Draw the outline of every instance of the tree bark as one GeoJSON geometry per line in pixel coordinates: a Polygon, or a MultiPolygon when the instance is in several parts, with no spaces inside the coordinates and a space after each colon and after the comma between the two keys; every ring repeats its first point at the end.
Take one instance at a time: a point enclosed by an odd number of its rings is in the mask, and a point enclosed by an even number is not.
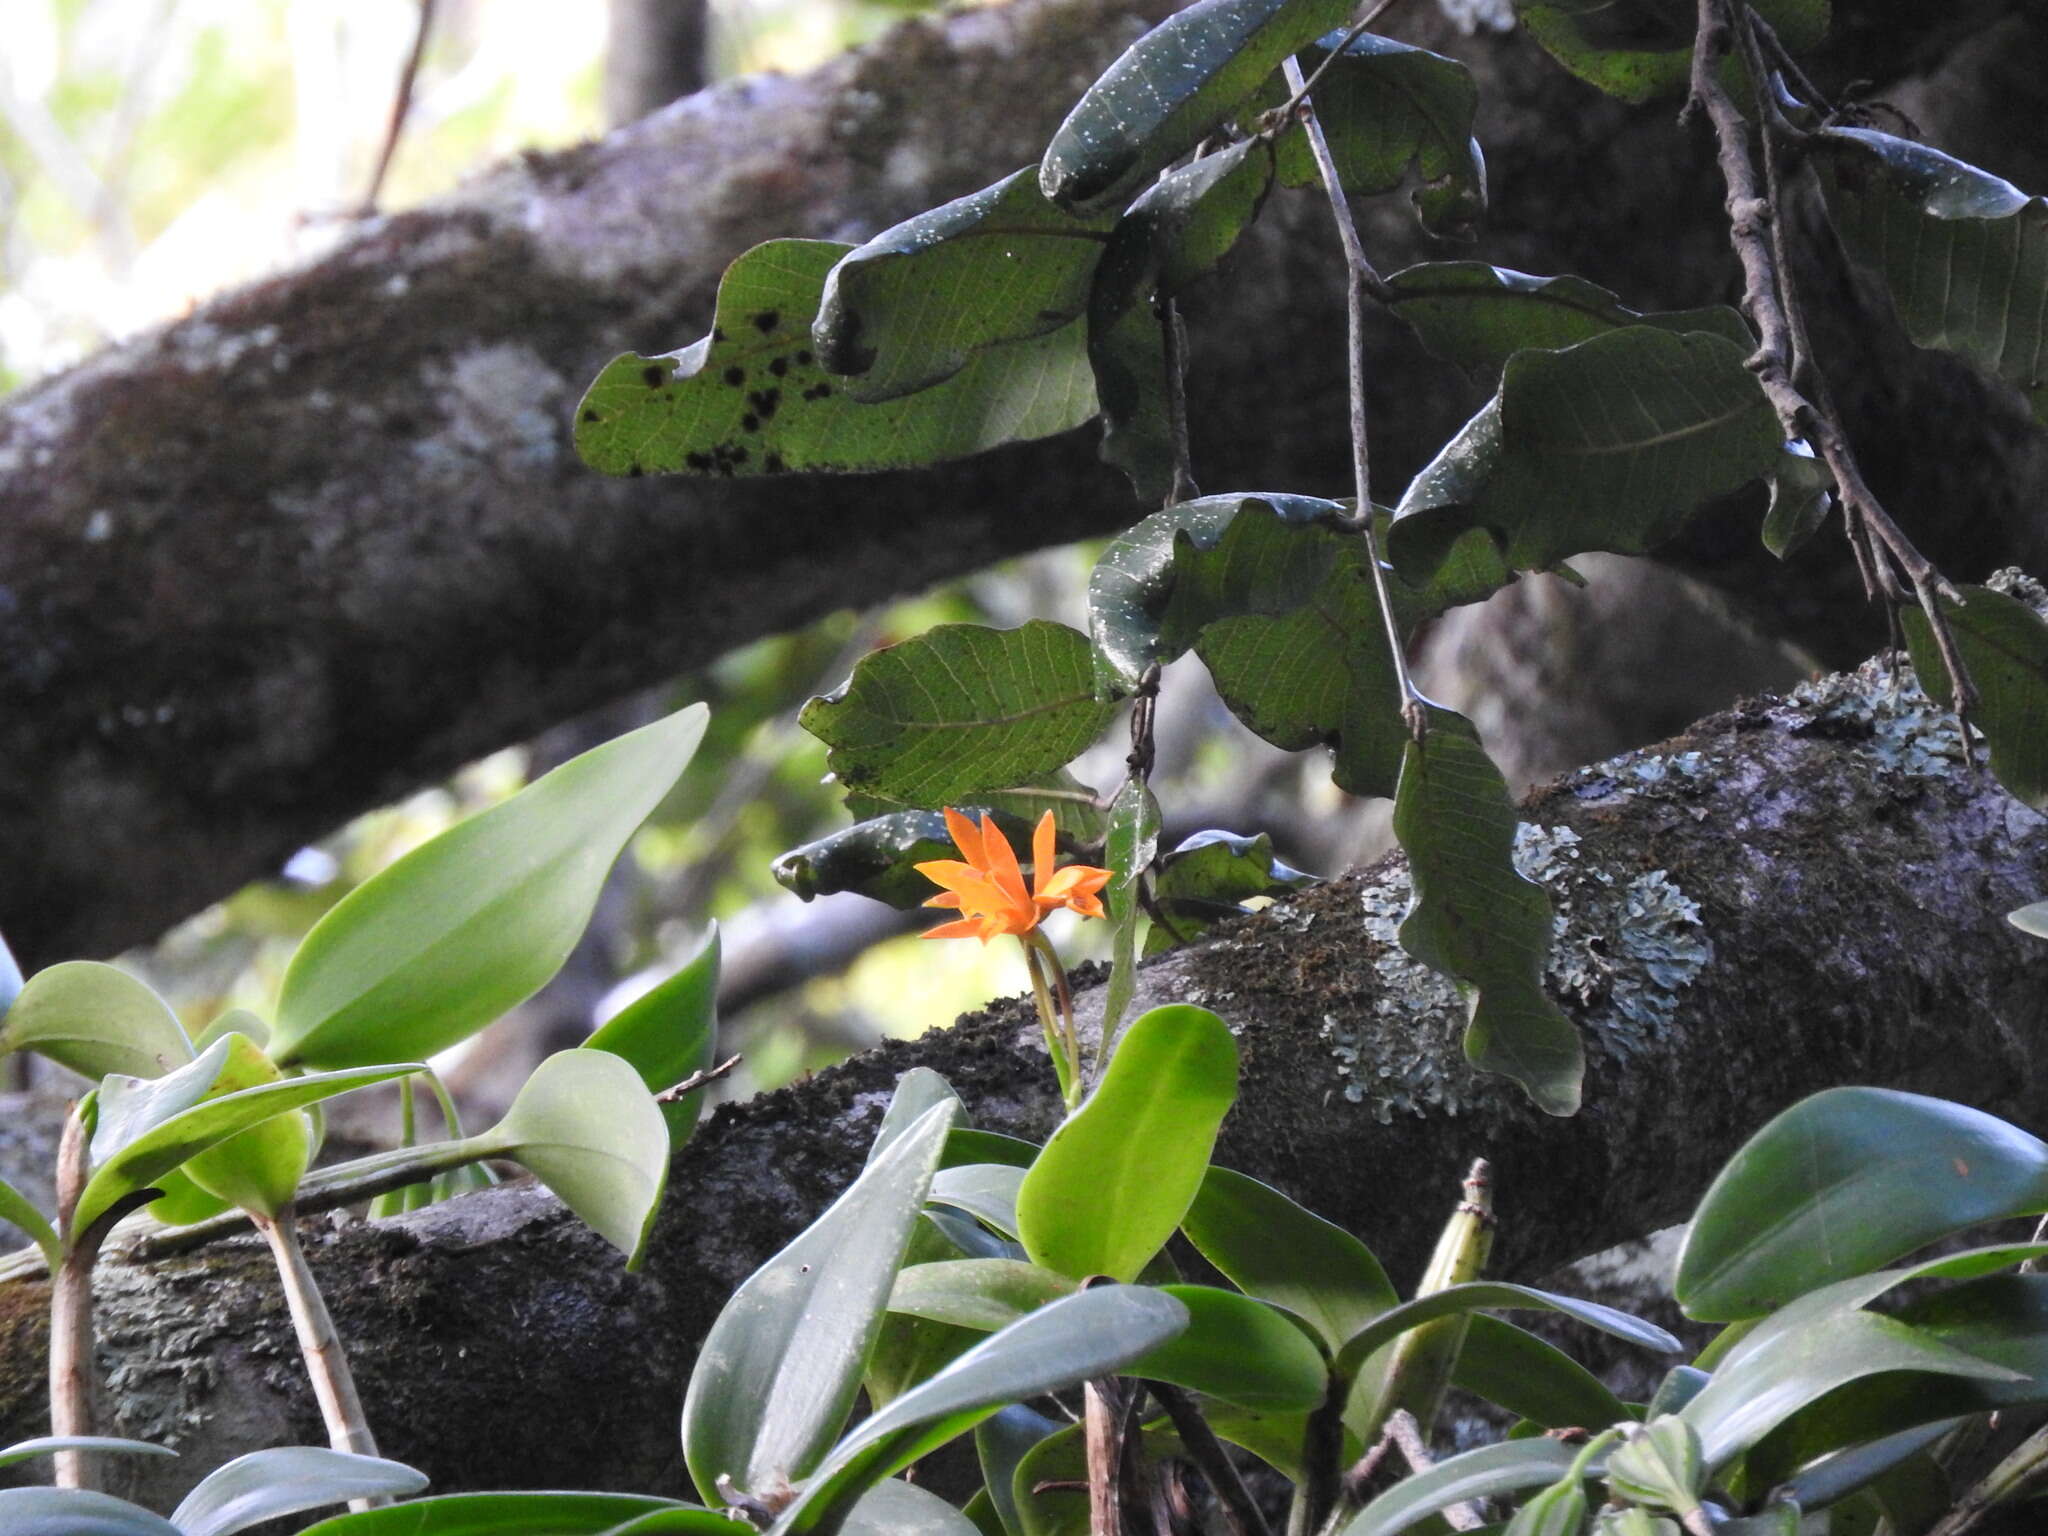
{"type": "MultiPolygon", "coordinates": [[[[1365,1237],[1410,1284],[1473,1156],[1493,1161],[1500,1223],[1495,1272],[1523,1278],[1682,1217],[1723,1158],[1773,1112],[1806,1093],[1846,1080],[1952,1096],[2039,1126],[2048,949],[2006,925],[2002,914],[2048,889],[2048,821],[1960,766],[1954,726],[1877,665],[1707,719],[1675,741],[1569,775],[1526,803],[1525,864],[1548,881],[1563,921],[1550,984],[1589,1042],[1587,1109],[1571,1121],[1545,1118],[1501,1080],[1475,1077],[1459,1055],[1462,1004],[1390,943],[1409,888],[1400,858],[1312,890],[1144,968],[1139,1003],[1198,1002],[1231,1020],[1243,1049],[1242,1097],[1221,1138],[1218,1160],[1266,1179],[1365,1237]]],[[[675,1159],[667,1205],[640,1276],[533,1185],[519,1182],[403,1218],[309,1231],[308,1244],[385,1451],[430,1472],[438,1486],[587,1486],[681,1490],[675,1423],[692,1352],[735,1284],[822,1208],[856,1172],[895,1078],[916,1063],[944,1072],[981,1126],[1038,1136],[1054,1122],[1057,1097],[1027,1009],[1012,1001],[915,1042],[892,1044],[793,1088],[720,1110],[675,1159]]],[[[232,1453],[319,1433],[261,1243],[236,1238],[148,1265],[103,1261],[98,1294],[108,1431],[176,1444],[185,1456],[167,1468],[129,1462],[134,1475],[187,1482],[232,1453]]],[[[41,1280],[0,1282],[0,1444],[41,1429],[41,1280]]]]}
{"type": "MultiPolygon", "coordinates": [[[[1010,553],[1125,525],[1140,512],[1082,432],[918,474],[608,483],[574,460],[567,423],[581,387],[613,352],[672,348],[702,334],[723,264],[757,240],[792,234],[854,239],[1030,161],[1077,91],[1169,0],[1019,0],[1007,7],[908,23],[879,45],[802,77],[731,81],[582,148],[509,161],[435,204],[354,227],[329,254],[212,302],[0,405],[0,924],[27,965],[139,943],[363,809],[586,708],[837,606],[873,602],[1010,553]]],[[[1404,12],[1406,34],[1461,54],[1477,75],[1496,198],[1491,233],[1469,253],[1535,271],[1577,270],[1650,307],[1727,297],[1731,273],[1710,154],[1664,104],[1630,111],[1569,79],[1516,33],[1462,37],[1431,7],[1404,12]]],[[[1345,483],[1337,265],[1312,202],[1279,198],[1224,283],[1192,297],[1196,470],[1206,487],[1339,490],[1345,483]]],[[[2012,398],[1905,344],[1845,296],[1835,377],[1877,453],[1871,479],[1957,577],[2036,552],[2044,469],[2039,439],[2012,398]]],[[[1926,8],[1874,0],[1844,9],[1824,78],[1920,81],[1928,116],[1968,93],[1940,71],[1953,54],[1981,73],[2039,41],[2036,20],[2002,0],[1926,8]],[[1999,48],[1969,48],[1997,23],[1999,48]]],[[[1758,556],[1750,520],[1732,510],[1701,521],[1682,558],[1771,611],[1776,626],[1836,662],[1864,653],[1877,633],[1839,559],[1822,551],[1784,570],[1758,556]]],[[[1484,391],[1428,359],[1389,323],[1375,377],[1376,458],[1390,494],[1479,402],[1484,391]]],[[[1397,197],[1371,207],[1367,240],[1385,270],[1431,254],[1397,197]]],[[[2041,84],[2003,84],[2011,121],[2027,121],[2041,84]]],[[[2032,136],[2008,132],[1998,153],[2021,156],[2032,136]]],[[[1964,127],[1988,139],[1979,102],[1964,127]]]]}

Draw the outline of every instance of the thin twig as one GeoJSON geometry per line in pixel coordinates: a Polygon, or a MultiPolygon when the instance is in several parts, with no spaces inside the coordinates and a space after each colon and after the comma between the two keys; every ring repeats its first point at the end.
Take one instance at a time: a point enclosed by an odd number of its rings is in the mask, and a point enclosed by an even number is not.
{"type": "MultiPolygon", "coordinates": [[[[1388,1417],[1385,1434],[1400,1451],[1414,1473],[1419,1474],[1432,1470],[1436,1463],[1423,1438],[1420,1426],[1414,1415],[1405,1409],[1397,1409],[1388,1417]]],[[[1439,1515],[1456,1530],[1476,1530],[1486,1523],[1483,1515],[1468,1501],[1441,1508],[1439,1515]]]]}
{"type": "Polygon", "coordinates": [[[1161,329],[1167,397],[1167,411],[1173,458],[1172,482],[1166,499],[1167,506],[1179,505],[1200,495],[1192,470],[1192,449],[1188,423],[1185,383],[1186,350],[1184,329],[1176,303],[1170,298],[1156,305],[1156,316],[1161,329]]]}
{"type": "Polygon", "coordinates": [[[689,1077],[655,1095],[655,1103],[664,1104],[677,1102],[688,1095],[729,1074],[743,1061],[743,1054],[737,1053],[713,1067],[695,1072],[689,1077]]]}
{"type": "Polygon", "coordinates": [[[380,150],[358,211],[360,217],[372,217],[375,213],[382,188],[410,112],[418,72],[431,32],[437,0],[419,0],[419,14],[413,41],[399,78],[380,150]]]}
{"type": "Polygon", "coordinates": [[[1397,0],[1379,0],[1365,14],[1346,31],[1342,38],[1304,82],[1298,83],[1290,76],[1289,83],[1292,95],[1272,116],[1275,122],[1284,127],[1326,72],[1397,0]]]}
{"type": "Polygon", "coordinates": [[[1183,1443],[1217,1497],[1228,1529],[1236,1536],[1269,1536],[1269,1527],[1246,1486],[1236,1466],[1186,1392],[1168,1384],[1152,1381],[1145,1384],[1167,1413],[1183,1443]]]}

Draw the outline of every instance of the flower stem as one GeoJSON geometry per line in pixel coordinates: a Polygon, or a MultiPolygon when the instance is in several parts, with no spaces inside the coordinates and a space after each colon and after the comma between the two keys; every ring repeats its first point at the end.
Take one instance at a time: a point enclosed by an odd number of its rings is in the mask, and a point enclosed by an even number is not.
{"type": "MultiPolygon", "coordinates": [[[[74,1105],[62,1131],[57,1164],[58,1214],[66,1236],[64,1257],[53,1278],[49,1350],[51,1434],[61,1437],[89,1436],[94,1433],[91,1412],[93,1349],[91,1273],[106,1226],[82,1236],[69,1232],[70,1220],[89,1174],[85,1118],[74,1105]]],[[[56,1453],[53,1477],[58,1488],[90,1489],[94,1484],[85,1452],[70,1449],[56,1453]]]]}
{"type": "Polygon", "coordinates": [[[1071,1001],[1064,973],[1048,941],[1034,930],[1018,936],[1025,952],[1035,1001],[1066,1109],[1071,1112],[1078,1107],[1082,1080],[1078,1033],[1074,1026],[1071,1001]],[[1059,1001],[1056,1005],[1047,976],[1047,964],[1058,985],[1059,1001]]]}

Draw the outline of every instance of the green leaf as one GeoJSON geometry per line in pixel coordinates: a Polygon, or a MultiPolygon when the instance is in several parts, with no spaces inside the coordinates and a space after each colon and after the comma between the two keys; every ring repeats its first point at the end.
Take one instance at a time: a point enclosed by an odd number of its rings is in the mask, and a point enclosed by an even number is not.
{"type": "MultiPolygon", "coordinates": [[[[626,1061],[650,1091],[660,1092],[712,1066],[717,1042],[717,992],[721,960],[720,934],[714,922],[698,950],[680,969],[630,1003],[594,1031],[584,1043],[587,1048],[608,1051],[626,1061]]],[[[697,1091],[659,1107],[667,1124],[672,1151],[688,1141],[702,1113],[704,1094],[697,1091]]]]}
{"type": "Polygon", "coordinates": [[[942,816],[938,811],[902,811],[863,821],[780,855],[770,868],[775,881],[805,901],[845,891],[856,892],[902,910],[917,907],[938,890],[928,877],[916,872],[915,863],[959,857],[942,816]]]}
{"type": "Polygon", "coordinates": [[[1782,451],[1778,418],[1745,362],[1747,350],[1722,335],[1699,331],[1680,334],[1636,324],[1561,349],[1521,351],[1507,360],[1499,392],[1412,482],[1395,512],[1388,554],[1411,581],[1434,569],[1454,539],[1474,527],[1489,529],[1513,569],[1548,569],[1570,555],[1597,550],[1641,554],[1676,533],[1697,506],[1767,473],[1782,451]]]}
{"type": "Polygon", "coordinates": [[[985,1332],[1004,1327],[1058,1298],[1075,1293],[1078,1281],[1030,1263],[1000,1258],[973,1258],[917,1264],[899,1271],[888,1302],[888,1310],[985,1332]]]}
{"type": "Polygon", "coordinates": [[[1093,285],[1089,305],[1091,335],[1101,335],[1127,313],[1169,299],[1215,268],[1257,216],[1273,180],[1274,163],[1271,145],[1256,139],[1242,141],[1167,174],[1145,191],[1114,226],[1093,285]]]}
{"type": "Polygon", "coordinates": [[[1152,1010],[1131,1023],[1091,1097],[1056,1130],[1024,1178],[1017,1200],[1018,1235],[1033,1262],[1079,1279],[1101,1274],[1127,1281],[1134,1278],[1180,1224],[1202,1180],[1219,1126],[1235,1099],[1239,1050],[1226,1023],[1204,1008],[1175,1005],[1152,1010]]]}
{"type": "Polygon", "coordinates": [[[1522,1505],[1507,1526],[1505,1536],[1581,1536],[1589,1509],[1582,1480],[1568,1474],[1564,1478],[1538,1493],[1522,1505]]]}
{"type": "Polygon", "coordinates": [[[1512,1076],[1546,1114],[1571,1115],[1578,1107],[1585,1063],[1577,1031],[1543,991],[1543,970],[1551,935],[1551,910],[1546,892],[1516,871],[1511,857],[1517,819],[1503,780],[1461,716],[1432,708],[1426,739],[1406,744],[1394,813],[1394,830],[1408,858],[1415,896],[1398,932],[1400,945],[1420,961],[1473,987],[1464,1051],[1476,1067],[1512,1076]]]}
{"type": "Polygon", "coordinates": [[[1649,1421],[1608,1455],[1607,1478],[1610,1489],[1625,1499],[1686,1515],[1698,1508],[1705,1478],[1700,1437],[1691,1423],[1673,1414],[1649,1421]]]}
{"type": "Polygon", "coordinates": [[[1470,1318],[1463,1346],[1450,1376],[1451,1384],[1547,1429],[1574,1427],[1597,1428],[1629,1419],[1629,1410],[1598,1378],[1549,1342],[1500,1319],[1478,1313],[1470,1318]]]}
{"type": "Polygon", "coordinates": [[[895,1142],[803,1233],[754,1273],[730,1298],[703,1344],[691,1377],[683,1412],[683,1443],[690,1474],[701,1494],[715,1495],[722,1476],[743,1491],[773,1491],[809,1474],[830,1447],[852,1406],[897,1271],[933,1177],[956,1106],[941,1102],[895,1142]]]}
{"type": "MultiPolygon", "coordinates": [[[[291,1202],[314,1152],[312,1126],[303,1111],[271,1117],[191,1157],[181,1169],[199,1189],[244,1210],[274,1218],[291,1202]]],[[[221,1038],[229,1052],[205,1096],[206,1100],[283,1081],[279,1070],[248,1037],[232,1031],[221,1038]]]]}
{"type": "MultiPolygon", "coordinates": [[[[52,1273],[61,1265],[61,1243],[53,1227],[32,1202],[4,1179],[0,1179],[0,1220],[19,1228],[42,1253],[52,1273]]],[[[6,1465],[5,1452],[0,1452],[0,1465],[6,1465]]]]}
{"type": "Polygon", "coordinates": [[[1612,292],[1576,276],[1537,277],[1475,261],[1425,262],[1387,277],[1387,307],[1414,329],[1428,351],[1476,375],[1495,377],[1515,353],[1526,350],[1557,350],[1631,326],[1645,325],[1677,333],[1704,332],[1721,335],[1746,350],[1754,349],[1755,338],[1737,312],[1723,305],[1669,313],[1642,313],[1626,307],[1612,292]]]}
{"type": "Polygon", "coordinates": [[[12,1536],[181,1536],[175,1525],[141,1507],[96,1491],[47,1487],[0,1488],[0,1529],[12,1536]]]}
{"type": "MultiPolygon", "coordinates": [[[[1822,1509],[1847,1498],[1928,1449],[1965,1422],[1962,1416],[1938,1419],[1842,1449],[1786,1467],[1784,1476],[1770,1485],[1779,1496],[1809,1509],[1822,1509]]],[[[1770,1465],[1783,1465],[1783,1457],[1772,1454],[1785,1431],[1811,1415],[1810,1409],[1765,1438],[1744,1461],[1745,1478],[1754,1480],[1756,1469],[1768,1458],[1770,1465]]],[[[1893,1377],[1902,1395],[1923,1393],[1929,1382],[1922,1376],[1893,1377]]]]}
{"type": "Polygon", "coordinates": [[[1067,430],[1089,420],[1096,408],[1080,321],[1032,339],[988,349],[941,383],[895,400],[863,405],[818,364],[811,333],[828,275],[851,247],[829,242],[779,239],[739,256],[721,278],[712,335],[681,351],[657,357],[628,353],[612,361],[591,385],[577,411],[576,445],[586,464],[604,473],[628,476],[647,473],[748,476],[797,471],[861,471],[917,467],[1067,430]]]}
{"type": "Polygon", "coordinates": [[[655,1510],[606,1529],[598,1536],[752,1536],[756,1529],[747,1523],[734,1520],[698,1506],[679,1506],[655,1510]]]}
{"type": "Polygon", "coordinates": [[[1027,1170],[1039,1151],[1038,1144],[1005,1134],[956,1125],[948,1137],[941,1165],[944,1170],[976,1163],[993,1163],[1027,1170]]]}
{"type": "MultiPolygon", "coordinates": [[[[1611,95],[1638,104],[1683,90],[1687,84],[1697,11],[1683,0],[1550,0],[1517,0],[1516,10],[1528,33],[1568,71],[1611,95]]],[[[1811,48],[1826,35],[1830,14],[1829,0],[1758,0],[1754,9],[1793,51],[1811,48]]]]}
{"type": "Polygon", "coordinates": [[[1008,1163],[996,1164],[957,1164],[945,1167],[934,1179],[929,1200],[964,1211],[1006,1235],[1016,1236],[1018,1223],[1017,1202],[1027,1168],[1008,1163]]]}
{"type": "Polygon", "coordinates": [[[1000,630],[965,624],[944,625],[864,657],[843,689],[805,705],[801,725],[827,744],[830,770],[850,789],[873,790],[930,810],[959,803],[976,792],[1003,788],[1058,769],[1093,742],[1115,709],[1115,702],[1095,697],[1092,653],[1086,637],[1064,625],[1034,620],[1016,629],[1000,630]]]}
{"type": "MultiPolygon", "coordinates": [[[[92,1435],[40,1436],[0,1448],[0,1467],[69,1450],[89,1451],[104,1454],[176,1457],[178,1453],[169,1447],[132,1439],[92,1435]]],[[[57,1268],[54,1260],[50,1267],[57,1268]]]]}
{"type": "Polygon", "coordinates": [[[576,757],[502,803],[449,829],[364,882],[327,913],[302,942],[285,975],[270,1052],[278,1065],[352,1066],[431,1055],[465,1038],[532,994],[556,973],[584,929],[608,871],[637,827],[671,789],[702,737],[707,711],[697,704],[576,757]]]}
{"type": "Polygon", "coordinates": [[[2048,202],[1926,145],[1863,128],[1830,127],[1818,131],[1813,143],[1831,218],[1852,253],[1880,273],[1909,336],[1917,345],[1953,350],[2025,392],[2037,420],[2048,416],[2048,202]]]}
{"type": "Polygon", "coordinates": [[[1128,778],[1111,805],[1105,855],[1112,876],[1102,895],[1113,931],[1111,972],[1105,988],[1101,1033],[1106,1049],[1112,1048],[1136,986],[1137,940],[1144,877],[1156,858],[1162,817],[1158,803],[1144,779],[1128,778]]]}
{"type": "Polygon", "coordinates": [[[910,1131],[927,1112],[950,1101],[954,1107],[955,1122],[946,1140],[971,1129],[966,1109],[945,1077],[931,1068],[917,1066],[900,1075],[864,1162],[864,1167],[873,1164],[899,1139],[910,1131]]]}
{"type": "Polygon", "coordinates": [[[1019,1464],[1036,1445],[1061,1428],[1061,1423],[1021,1404],[1002,1408],[975,1428],[975,1444],[984,1487],[994,1505],[1007,1536],[1023,1536],[1025,1525],[1017,1500],[1014,1479],[1019,1464]]]}
{"type": "Polygon", "coordinates": [[[666,1121],[631,1065],[606,1051],[575,1047],[546,1058],[530,1075],[500,1123],[476,1139],[491,1155],[515,1160],[537,1176],[583,1222],[627,1255],[627,1269],[637,1269],[665,1187],[670,1151],[666,1121]]]}
{"type": "MultiPolygon", "coordinates": [[[[1060,846],[1066,852],[1099,847],[1106,832],[1106,814],[1094,789],[1078,780],[1069,770],[1063,770],[1036,776],[1032,782],[975,794],[954,808],[973,815],[992,814],[1021,852],[1028,847],[1030,836],[1044,812],[1053,812],[1060,846]]],[[[848,792],[845,802],[849,813],[861,821],[910,809],[904,802],[869,791],[848,792]]]]}
{"type": "Polygon", "coordinates": [[[1479,1281],[1452,1285],[1387,1310],[1347,1338],[1337,1353],[1336,1372],[1352,1378],[1375,1351],[1403,1333],[1432,1320],[1480,1308],[1557,1311],[1581,1323],[1642,1347],[1663,1352],[1675,1352],[1682,1347],[1672,1335],[1655,1325],[1604,1305],[1505,1282],[1479,1281]]]}
{"type": "MultiPolygon", "coordinates": [[[[465,1493],[430,1497],[373,1510],[334,1517],[308,1528],[300,1536],[604,1536],[625,1522],[657,1512],[684,1511],[692,1508],[673,1500],[641,1495],[614,1493],[537,1491],[465,1493]]],[[[703,1536],[749,1536],[752,1527],[700,1510],[703,1536]]]]}
{"type": "Polygon", "coordinates": [[[103,1215],[203,1151],[273,1117],[298,1111],[326,1098],[425,1069],[422,1063],[411,1063],[319,1073],[249,1088],[210,1099],[205,1097],[227,1062],[235,1036],[222,1038],[191,1064],[154,1081],[111,1075],[98,1093],[98,1121],[91,1148],[93,1169],[66,1229],[67,1241],[87,1231],[103,1215]]]}
{"type": "Polygon", "coordinates": [[[1259,1181],[1231,1170],[1210,1166],[1182,1222],[1182,1230],[1203,1257],[1241,1290],[1288,1310],[1314,1327],[1332,1352],[1373,1319],[1399,1303],[1399,1297],[1376,1257],[1360,1241],[1259,1181]]]}
{"type": "Polygon", "coordinates": [[[94,1081],[113,1073],[136,1077],[157,1077],[194,1059],[192,1045],[171,1007],[144,983],[111,965],[88,961],[70,961],[43,969],[22,986],[0,1020],[0,1055],[19,1049],[32,1050],[94,1081]]]}
{"type": "Polygon", "coordinates": [[[1121,207],[1158,172],[1173,163],[1234,112],[1287,56],[1346,21],[1350,7],[1342,0],[1199,0],[1138,39],[1085,93],[1053,137],[1040,165],[1040,186],[1054,202],[1079,214],[1121,207]]]}
{"type": "Polygon", "coordinates": [[[426,1476],[413,1468],[391,1460],[308,1446],[272,1447],[239,1456],[210,1473],[180,1502],[171,1519],[184,1536],[227,1536],[274,1519],[318,1507],[359,1498],[402,1497],[421,1492],[429,1484],[426,1476]]]}
{"type": "Polygon", "coordinates": [[[1264,897],[1275,897],[1319,883],[1319,877],[1294,869],[1276,857],[1270,837],[1263,833],[1247,838],[1216,829],[1193,833],[1162,860],[1155,884],[1153,905],[1167,920],[1152,926],[1144,949],[1147,957],[1195,939],[1222,921],[1246,911],[1245,903],[1264,897]]]}
{"type": "MultiPolygon", "coordinates": [[[[2012,795],[2035,810],[2048,810],[2048,625],[2026,602],[1986,587],[1963,586],[1964,605],[1942,599],[1942,607],[1963,662],[1978,690],[1978,702],[1970,718],[1989,744],[1991,772],[2012,795]]],[[[1909,650],[1920,685],[1931,699],[1946,700],[1951,696],[1947,675],[1924,613],[1915,608],[1901,612],[1909,650]]]]}
{"type": "Polygon", "coordinates": [[[834,1529],[842,1512],[867,1488],[974,1426],[1003,1405],[1029,1399],[1119,1371],[1178,1334],[1188,1324],[1188,1310],[1171,1295],[1144,1287],[1102,1286],[1055,1300],[1002,1329],[869,1419],[839,1445],[805,1487],[802,1498],[781,1515],[774,1530],[789,1536],[834,1529]]]}
{"type": "Polygon", "coordinates": [[[1884,1089],[1843,1087],[1815,1094],[1777,1115],[1728,1160],[1697,1207],[1678,1261],[1673,1292],[1690,1317],[1725,1322],[1761,1315],[1831,1282],[1850,1278],[1966,1227],[2048,1208],[2048,1144],[2001,1120],[1959,1104],[1884,1089]]]}
{"type": "Polygon", "coordinates": [[[1175,1284],[1160,1288],[1188,1308],[1188,1327],[1175,1338],[1141,1357],[1127,1368],[1132,1376],[1171,1383],[1222,1401],[1251,1409],[1305,1410],[1318,1406],[1326,1396],[1327,1378],[1322,1351],[1310,1339],[1304,1325],[1263,1301],[1215,1287],[1175,1284]]]}
{"type": "Polygon", "coordinates": [[[1447,1458],[1428,1470],[1407,1478],[1369,1504],[1342,1529],[1342,1536],[1396,1536],[1452,1504],[1553,1484],[1573,1469],[1577,1449],[1546,1438],[1509,1441],[1447,1458]]]}
{"type": "Polygon", "coordinates": [[[1803,441],[1789,441],[1768,478],[1769,498],[1761,539],[1772,554],[1783,560],[1807,542],[1821,527],[1832,504],[1833,475],[1803,441]]]}
{"type": "Polygon", "coordinates": [[[1638,1506],[1603,1511],[1595,1520],[1592,1536],[1681,1536],[1680,1528],[1676,1521],[1653,1515],[1638,1506]]]}
{"type": "MultiPolygon", "coordinates": [[[[882,1321],[861,1378],[871,1411],[878,1410],[924,1381],[979,1342],[986,1329],[972,1329],[892,1310],[882,1321]]],[[[984,1230],[960,1217],[952,1231],[933,1218],[930,1206],[915,1225],[897,1278],[915,1267],[957,1261],[968,1253],[956,1240],[953,1232],[963,1225],[982,1235],[984,1230]]]]}
{"type": "Polygon", "coordinates": [[[860,1498],[838,1529],[845,1536],[979,1536],[978,1529],[969,1517],[929,1490],[900,1480],[891,1479],[877,1484],[860,1498]]]}
{"type": "Polygon", "coordinates": [[[2032,903],[2007,914],[2007,919],[2014,927],[2035,937],[2048,938],[2048,901],[2032,903]]]}
{"type": "Polygon", "coordinates": [[[1052,205],[1039,187],[1032,167],[893,227],[841,258],[826,279],[811,337],[822,367],[837,375],[857,375],[846,392],[861,402],[887,400],[929,387],[960,372],[979,351],[1054,331],[1085,313],[1093,275],[1114,217],[1111,210],[1083,220],[1052,205]]]}

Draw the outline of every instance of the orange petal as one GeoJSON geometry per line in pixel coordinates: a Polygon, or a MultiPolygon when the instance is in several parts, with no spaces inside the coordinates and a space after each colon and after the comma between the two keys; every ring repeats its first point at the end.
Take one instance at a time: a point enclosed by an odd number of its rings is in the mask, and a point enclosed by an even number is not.
{"type": "Polygon", "coordinates": [[[948,806],[943,812],[949,832],[966,861],[976,867],[985,867],[982,832],[972,819],[948,806]]]}
{"type": "Polygon", "coordinates": [[[991,817],[985,816],[981,824],[983,867],[988,877],[1007,896],[1018,903],[1028,905],[1030,898],[1024,885],[1021,868],[1007,838],[991,817]]]}
{"type": "Polygon", "coordinates": [[[926,939],[965,937],[980,937],[985,944],[991,935],[985,931],[985,923],[980,918],[966,918],[940,924],[923,932],[920,937],[926,939]]]}
{"type": "Polygon", "coordinates": [[[1055,820],[1052,811],[1046,810],[1034,829],[1032,846],[1034,884],[1041,895],[1053,877],[1056,854],[1055,820]]]}
{"type": "Polygon", "coordinates": [[[953,890],[945,890],[926,900],[922,906],[934,908],[951,908],[956,909],[962,907],[962,898],[960,892],[953,890]]]}

